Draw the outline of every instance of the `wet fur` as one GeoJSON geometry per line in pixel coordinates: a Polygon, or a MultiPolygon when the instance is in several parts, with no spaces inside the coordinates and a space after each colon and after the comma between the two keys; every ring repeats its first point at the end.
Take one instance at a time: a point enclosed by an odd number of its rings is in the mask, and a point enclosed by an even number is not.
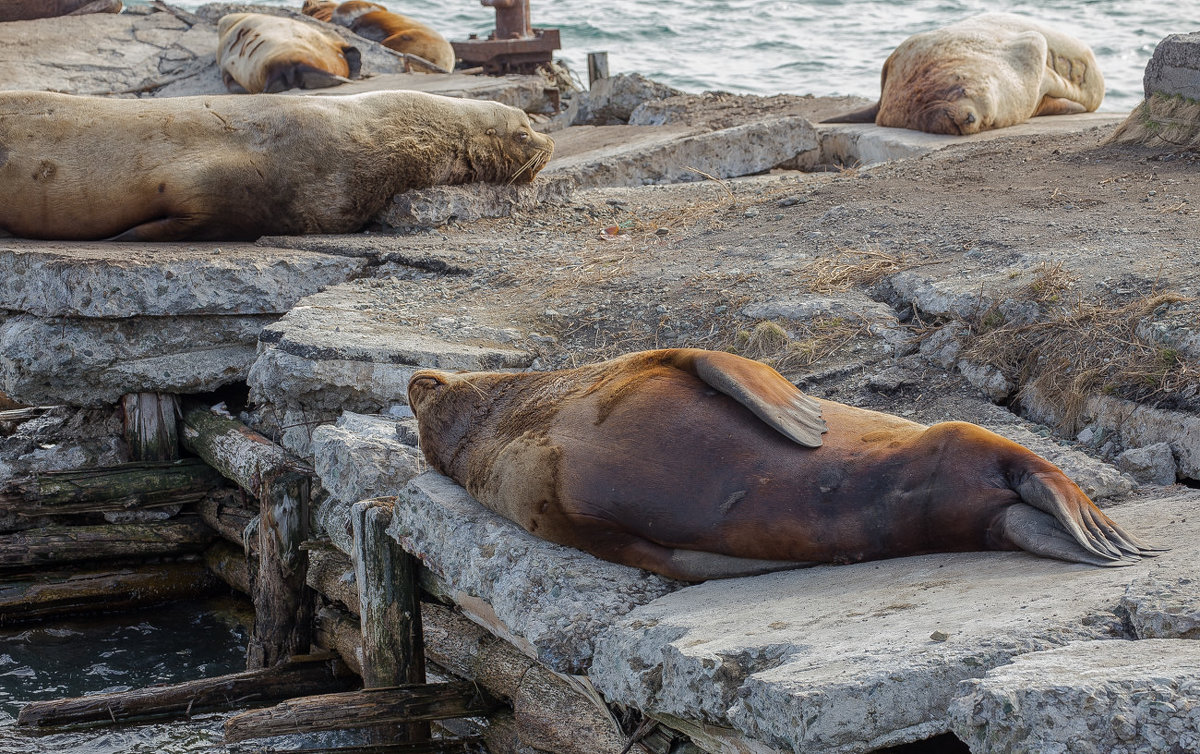
{"type": "Polygon", "coordinates": [[[72,240],[238,240],[269,234],[342,233],[357,231],[397,193],[444,183],[530,181],[549,159],[553,146],[549,137],[535,133],[521,110],[497,103],[450,98],[416,92],[390,91],[344,96],[237,95],[130,100],[34,92],[0,92],[0,230],[19,237],[72,240]]]}
{"type": "Polygon", "coordinates": [[[739,575],[815,563],[845,563],[934,552],[1024,549],[1042,555],[1098,565],[1122,565],[1155,551],[1112,524],[1058,468],[1019,445],[975,425],[954,421],[929,427],[893,416],[816,399],[829,428],[817,447],[802,447],[752,413],[741,400],[701,379],[692,362],[708,352],[670,349],[632,354],[608,362],[559,372],[522,374],[417,372],[410,383],[409,400],[419,421],[421,448],[432,467],[458,481],[483,504],[544,539],[585,550],[599,557],[686,580],[739,575]]]}
{"type": "Polygon", "coordinates": [[[1078,39],[1012,14],[984,14],[944,28],[912,36],[899,45],[884,64],[881,76],[881,96],[877,105],[830,119],[825,122],[873,122],[882,126],[909,128],[934,133],[962,135],[1019,124],[1034,116],[1094,111],[1103,99],[1104,84],[1092,51],[1078,39]]]}

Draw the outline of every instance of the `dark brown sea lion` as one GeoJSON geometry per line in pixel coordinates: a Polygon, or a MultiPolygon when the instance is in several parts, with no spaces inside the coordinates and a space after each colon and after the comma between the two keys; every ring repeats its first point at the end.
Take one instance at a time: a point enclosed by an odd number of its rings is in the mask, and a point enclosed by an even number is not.
{"type": "Polygon", "coordinates": [[[359,35],[399,52],[420,57],[448,72],[453,70],[456,58],[452,47],[444,37],[431,27],[412,18],[388,11],[384,6],[364,0],[350,0],[340,4],[333,12],[330,20],[349,29],[359,35]]]}
{"type": "Polygon", "coordinates": [[[252,239],[265,234],[343,233],[357,231],[397,193],[415,188],[480,181],[504,183],[530,181],[549,159],[554,144],[549,137],[534,132],[524,111],[498,103],[454,98],[409,91],[384,91],[345,96],[235,95],[149,99],[117,99],[38,92],[0,92],[0,231],[27,238],[82,240],[111,238],[148,241],[252,239]]]}
{"type": "Polygon", "coordinates": [[[690,349],[640,352],[573,370],[539,373],[450,373],[421,369],[410,380],[407,396],[419,423],[420,444],[431,466],[466,487],[482,504],[543,538],[611,560],[684,580],[737,576],[818,563],[842,563],[936,552],[1022,549],[1040,555],[1096,565],[1125,565],[1157,551],[1115,525],[1055,466],[1021,446],[975,425],[954,421],[929,427],[893,416],[808,397],[767,365],[725,353],[690,349]]]}
{"type": "Polygon", "coordinates": [[[251,13],[234,13],[221,17],[218,24],[218,44],[217,59],[227,88],[238,93],[278,92],[293,88],[324,88],[342,83],[359,74],[361,57],[358,49],[348,44],[333,31],[320,28],[307,22],[271,15],[251,13]]]}
{"type": "Polygon", "coordinates": [[[965,135],[1022,123],[1035,116],[1089,112],[1096,110],[1104,96],[1104,82],[1094,55],[1086,44],[1068,35],[1012,14],[994,13],[973,17],[949,26],[909,37],[889,56],[882,69],[880,101],[869,108],[829,119],[823,122],[873,122],[881,126],[906,128],[941,134],[965,135]]]}
{"type": "Polygon", "coordinates": [[[72,15],[81,15],[93,13],[119,13],[123,6],[121,0],[0,0],[0,22],[27,20],[72,15]]]}

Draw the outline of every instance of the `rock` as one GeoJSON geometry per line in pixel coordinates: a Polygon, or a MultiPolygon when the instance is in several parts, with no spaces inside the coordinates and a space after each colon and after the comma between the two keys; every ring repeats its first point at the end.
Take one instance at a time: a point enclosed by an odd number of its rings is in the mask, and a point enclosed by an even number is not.
{"type": "Polygon", "coordinates": [[[1014,387],[999,369],[991,365],[974,363],[961,358],[957,363],[958,370],[969,383],[980,390],[987,398],[995,403],[1003,403],[1013,391],[1014,387]]]}
{"type": "Polygon", "coordinates": [[[1200,578],[1194,574],[1200,573],[1200,563],[1192,575],[1172,575],[1165,573],[1160,576],[1157,570],[1132,582],[1121,600],[1121,606],[1127,613],[1135,637],[1141,639],[1200,639],[1200,578]]]}
{"type": "Polygon", "coordinates": [[[480,505],[455,482],[432,471],[413,479],[400,493],[388,533],[447,583],[455,601],[467,615],[557,672],[580,673],[590,665],[594,637],[631,609],[682,586],[646,571],[599,560],[584,552],[543,541],[480,505]]]}
{"type": "Polygon", "coordinates": [[[962,694],[950,707],[951,728],[977,754],[1030,751],[1052,754],[1146,754],[1153,752],[1186,752],[1200,750],[1200,642],[1169,640],[1085,641],[1020,657],[1010,664],[990,671],[983,679],[965,681],[960,687],[962,694]]]}
{"type": "Polygon", "coordinates": [[[1169,35],[1159,43],[1146,67],[1144,77],[1144,91],[1147,101],[1156,93],[1171,96],[1179,95],[1194,100],[1200,100],[1200,31],[1191,33],[1169,35]]]}
{"type": "Polygon", "coordinates": [[[0,319],[0,391],[27,405],[66,404],[77,406],[111,405],[127,392],[194,393],[212,391],[224,385],[245,380],[254,358],[259,333],[276,315],[222,316],[140,317],[114,319],[46,318],[23,314],[0,319]]]}
{"type": "Polygon", "coordinates": [[[669,86],[649,79],[639,73],[629,73],[596,80],[583,100],[577,122],[602,125],[628,122],[633,112],[644,103],[656,101],[682,93],[669,86]]]}
{"type": "Polygon", "coordinates": [[[543,203],[560,203],[569,201],[573,192],[572,181],[568,179],[549,180],[539,179],[532,184],[506,185],[475,183],[459,186],[439,186],[408,191],[393,197],[393,201],[374,220],[379,223],[392,228],[435,227],[451,222],[470,222],[483,218],[508,217],[515,212],[531,210],[543,203]]]}
{"type": "Polygon", "coordinates": [[[966,326],[960,322],[952,321],[938,329],[922,342],[919,349],[919,354],[932,363],[948,369],[958,362],[958,356],[962,348],[962,340],[967,337],[968,333],[966,326]]]}
{"type": "Polygon", "coordinates": [[[1176,549],[1126,568],[1096,568],[1038,558],[1024,553],[967,553],[934,555],[842,566],[822,566],[749,578],[712,581],[682,589],[633,610],[598,638],[589,676],[609,702],[635,706],[653,715],[664,714],[733,728],[761,745],[785,751],[859,752],[926,738],[947,730],[947,711],[958,681],[977,677],[1020,654],[1047,649],[1077,639],[1103,639],[1123,636],[1122,620],[1113,609],[1131,581],[1152,571],[1160,581],[1195,577],[1200,548],[1200,491],[1179,493],[1123,505],[1111,515],[1140,536],[1176,549]],[[931,641],[934,630],[947,635],[946,641],[931,641]]]}
{"type": "Polygon", "coordinates": [[[1170,445],[1164,441],[1143,447],[1126,450],[1116,457],[1116,465],[1123,470],[1141,481],[1161,485],[1168,485],[1176,483],[1177,467],[1170,445]]]}

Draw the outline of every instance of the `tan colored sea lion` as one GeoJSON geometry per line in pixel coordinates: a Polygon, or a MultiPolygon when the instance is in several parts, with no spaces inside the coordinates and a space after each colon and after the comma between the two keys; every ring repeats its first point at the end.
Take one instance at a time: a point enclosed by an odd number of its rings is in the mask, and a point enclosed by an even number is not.
{"type": "Polygon", "coordinates": [[[304,14],[325,22],[331,22],[333,12],[339,4],[336,0],[304,0],[301,11],[304,14]]]}
{"type": "Polygon", "coordinates": [[[529,182],[548,160],[554,145],[549,137],[534,132],[524,111],[498,103],[453,98],[409,91],[382,91],[345,96],[235,95],[146,99],[117,99],[34,92],[0,92],[0,230],[27,238],[83,240],[110,238],[147,241],[252,239],[265,234],[341,233],[357,231],[398,192],[440,184],[529,182]]]}
{"type": "Polygon", "coordinates": [[[963,135],[1019,124],[1035,116],[1096,111],[1104,96],[1104,82],[1091,49],[1079,40],[1016,15],[991,12],[939,29],[910,36],[888,57],[882,69],[880,101],[869,108],[829,119],[823,122],[873,122],[881,126],[907,128],[933,133],[963,135]]]}
{"type": "Polygon", "coordinates": [[[412,18],[388,11],[384,6],[364,0],[350,0],[339,4],[332,14],[332,22],[345,26],[355,33],[399,52],[420,57],[448,72],[453,70],[456,58],[453,48],[445,38],[431,27],[412,18]]]}
{"type": "Polygon", "coordinates": [[[843,563],[936,552],[1022,549],[1040,555],[1096,565],[1125,565],[1157,551],[1112,523],[1060,469],[1019,445],[975,425],[955,421],[927,427],[901,418],[808,397],[767,365],[722,352],[670,349],[637,353],[573,370],[537,373],[451,373],[421,369],[410,380],[407,396],[419,423],[420,446],[432,467],[458,482],[487,507],[547,540],[585,550],[599,557],[685,580],[738,576],[818,563],[843,563]]]}
{"type": "Polygon", "coordinates": [[[123,6],[121,0],[1,0],[0,5],[0,22],[27,20],[72,15],[81,15],[93,13],[119,13],[123,6]]]}
{"type": "Polygon", "coordinates": [[[234,13],[221,17],[218,24],[219,36],[217,58],[227,88],[234,92],[247,93],[277,92],[292,88],[324,88],[342,83],[359,74],[361,57],[358,49],[348,44],[333,31],[319,28],[306,22],[278,16],[250,13],[234,13]]]}

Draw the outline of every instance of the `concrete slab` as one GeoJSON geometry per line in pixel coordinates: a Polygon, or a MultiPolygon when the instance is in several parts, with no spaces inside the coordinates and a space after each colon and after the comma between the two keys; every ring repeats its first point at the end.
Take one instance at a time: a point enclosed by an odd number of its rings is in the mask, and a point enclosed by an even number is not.
{"type": "Polygon", "coordinates": [[[415,478],[399,494],[388,533],[446,583],[464,613],[553,670],[564,673],[580,673],[589,666],[594,638],[634,607],[682,586],[649,572],[604,561],[583,552],[541,540],[479,504],[457,484],[433,471],[415,478]]]}
{"type": "Polygon", "coordinates": [[[1200,31],[1186,34],[1175,34],[1167,36],[1157,46],[1146,68],[1143,81],[1145,97],[1148,101],[1153,95],[1180,96],[1193,100],[1200,100],[1200,31]]]}
{"type": "Polygon", "coordinates": [[[1119,604],[1133,580],[1151,574],[1167,585],[1177,578],[1192,578],[1200,564],[1200,492],[1188,491],[1124,504],[1110,514],[1139,535],[1176,549],[1128,568],[1096,568],[1038,558],[1024,553],[942,554],[844,566],[829,566],[691,586],[634,609],[598,638],[589,676],[609,701],[635,706],[647,712],[732,728],[772,749],[802,752],[855,752],[922,739],[948,730],[947,710],[959,681],[980,676],[1020,654],[1052,648],[1073,640],[1125,637],[1119,604]]]}
{"type": "Polygon", "coordinates": [[[249,374],[252,400],[319,411],[333,409],[378,413],[406,402],[407,383],[413,372],[422,368],[474,370],[521,369],[531,365],[534,354],[506,345],[507,339],[501,329],[487,324],[487,314],[467,311],[456,306],[440,317],[428,311],[408,308],[403,303],[415,297],[406,294],[417,281],[393,279],[373,279],[340,285],[300,301],[286,316],[262,331],[258,355],[249,374]]]}
{"type": "Polygon", "coordinates": [[[1084,133],[1113,128],[1124,119],[1124,115],[1108,113],[1088,113],[1075,115],[1037,117],[1023,124],[967,136],[932,134],[907,129],[882,127],[871,124],[819,124],[815,125],[820,141],[819,164],[862,166],[918,156],[959,144],[981,142],[1017,136],[1033,136],[1055,133],[1084,133]]]}
{"type": "Polygon", "coordinates": [[[169,325],[160,317],[133,317],[118,319],[91,319],[44,317],[22,314],[0,319],[0,392],[26,405],[64,404],[78,406],[97,406],[115,403],[124,393],[140,391],[174,393],[204,392],[245,379],[254,357],[259,332],[277,315],[219,316],[187,316],[171,318],[169,325]]]}
{"type": "Polygon", "coordinates": [[[988,672],[985,678],[962,683],[959,697],[950,708],[951,727],[975,754],[1034,751],[1050,754],[1131,754],[1200,751],[1200,642],[1175,640],[1073,642],[1064,647],[1018,657],[1013,663],[988,672]]]}
{"type": "Polygon", "coordinates": [[[539,177],[533,183],[520,185],[504,185],[475,183],[458,186],[440,186],[408,191],[394,196],[392,202],[374,218],[376,222],[391,228],[434,227],[453,222],[470,222],[483,218],[509,217],[518,212],[532,210],[544,203],[567,203],[574,194],[574,180],[539,177]]]}
{"type": "Polygon", "coordinates": [[[164,244],[84,242],[74,243],[0,239],[0,308],[48,317],[126,318],[138,316],[231,315],[283,314],[301,297],[360,275],[368,264],[368,259],[266,247],[246,243],[164,244]]]}

